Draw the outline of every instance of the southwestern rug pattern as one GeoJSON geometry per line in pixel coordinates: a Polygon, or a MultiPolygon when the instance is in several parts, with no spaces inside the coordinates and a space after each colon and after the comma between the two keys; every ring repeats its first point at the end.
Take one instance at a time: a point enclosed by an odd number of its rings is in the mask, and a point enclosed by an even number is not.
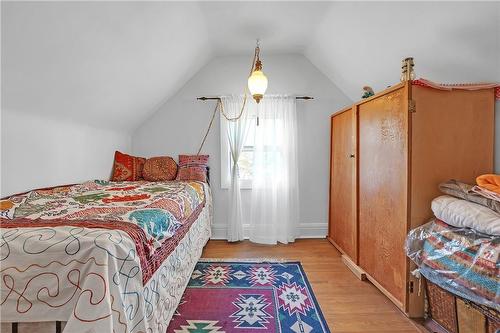
{"type": "Polygon", "coordinates": [[[180,304],[169,325],[166,333],[201,333],[242,332],[290,332],[301,333],[330,332],[300,262],[289,262],[211,261],[202,259],[196,266],[180,304]]]}

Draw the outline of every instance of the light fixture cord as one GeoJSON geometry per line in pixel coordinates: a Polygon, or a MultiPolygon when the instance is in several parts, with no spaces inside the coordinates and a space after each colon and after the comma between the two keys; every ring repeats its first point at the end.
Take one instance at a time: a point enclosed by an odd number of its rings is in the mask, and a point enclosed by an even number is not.
{"type": "Polygon", "coordinates": [[[215,107],[208,127],[200,146],[198,150],[196,155],[199,155],[203,147],[211,128],[216,114],[220,104],[221,105],[222,105],[221,101],[219,98],[215,107]]]}
{"type": "MultiPolygon", "coordinates": [[[[244,98],[242,107],[237,117],[231,117],[226,114],[224,108],[221,98],[218,98],[208,127],[198,150],[196,155],[199,155],[204,145],[210,131],[212,127],[214,119],[218,109],[220,108],[221,113],[227,121],[236,121],[240,119],[243,113],[244,109],[246,105],[247,99],[248,86],[246,84],[244,91],[244,98]]],[[[257,40],[257,45],[255,49],[251,68],[249,76],[251,76],[255,68],[255,62],[259,57],[260,53],[259,40],[257,40]]]]}

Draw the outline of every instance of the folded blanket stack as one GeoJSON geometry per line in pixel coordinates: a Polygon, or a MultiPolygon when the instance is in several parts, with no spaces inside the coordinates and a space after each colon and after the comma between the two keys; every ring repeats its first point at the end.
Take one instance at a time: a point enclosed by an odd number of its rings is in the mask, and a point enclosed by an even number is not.
{"type": "Polygon", "coordinates": [[[419,267],[418,272],[428,280],[456,295],[474,302],[500,311],[500,288],[499,261],[500,238],[476,232],[469,228],[455,228],[439,220],[434,221],[411,231],[407,241],[407,254],[419,267]]]}
{"type": "Polygon", "coordinates": [[[467,184],[454,180],[450,180],[439,185],[440,191],[446,194],[454,197],[472,202],[480,205],[485,206],[493,210],[498,213],[500,213],[500,194],[497,199],[494,194],[493,196],[490,191],[486,191],[480,187],[467,184]]]}
{"type": "Polygon", "coordinates": [[[500,236],[500,175],[487,174],[477,178],[477,185],[475,186],[452,180],[439,185],[440,190],[446,195],[435,198],[432,203],[431,207],[435,216],[446,223],[459,228],[470,228],[482,233],[495,236],[500,236]]]}
{"type": "Polygon", "coordinates": [[[406,254],[418,265],[418,272],[428,280],[456,295],[474,302],[500,311],[500,265],[499,261],[500,245],[500,175],[484,175],[477,178],[477,185],[469,185],[453,180],[440,184],[439,188],[445,194],[436,198],[432,201],[431,207],[435,217],[433,221],[410,231],[406,241],[406,254]]]}

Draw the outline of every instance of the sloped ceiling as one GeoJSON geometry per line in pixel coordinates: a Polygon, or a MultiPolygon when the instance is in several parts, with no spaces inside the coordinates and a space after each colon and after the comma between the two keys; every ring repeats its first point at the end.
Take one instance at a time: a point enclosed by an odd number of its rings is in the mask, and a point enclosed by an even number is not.
{"type": "Polygon", "coordinates": [[[327,2],[201,2],[201,9],[206,18],[207,30],[211,38],[211,43],[217,55],[249,55],[251,61],[256,38],[262,39],[262,49],[263,55],[273,53],[302,53],[310,43],[311,38],[317,28],[318,22],[322,21],[325,13],[332,4],[327,2]]]}
{"type": "Polygon", "coordinates": [[[204,17],[197,3],[125,2],[42,2],[10,3],[2,2],[2,109],[37,113],[51,117],[66,118],[94,125],[122,130],[130,130],[143,121],[162,101],[170,96],[212,57],[204,22],[204,17]]]}
{"type": "Polygon", "coordinates": [[[371,2],[367,3],[353,2],[349,3],[336,3],[331,6],[313,35],[312,41],[304,54],[353,100],[359,99],[364,85],[372,86],[377,91],[399,82],[401,59],[410,56],[414,57],[417,77],[422,77],[438,82],[461,82],[500,81],[500,3],[468,2],[371,2]]]}
{"type": "Polygon", "coordinates": [[[216,56],[240,54],[248,54],[250,62],[256,37],[261,38],[264,67],[266,54],[293,53],[303,54],[353,100],[358,99],[363,85],[371,85],[376,91],[399,81],[400,60],[408,55],[415,58],[417,75],[441,82],[487,81],[500,80],[500,3],[448,2],[444,3],[342,2],[204,2],[2,2],[2,109],[36,113],[47,117],[64,118],[97,126],[129,131],[137,127],[185,84],[191,76],[216,56]]]}

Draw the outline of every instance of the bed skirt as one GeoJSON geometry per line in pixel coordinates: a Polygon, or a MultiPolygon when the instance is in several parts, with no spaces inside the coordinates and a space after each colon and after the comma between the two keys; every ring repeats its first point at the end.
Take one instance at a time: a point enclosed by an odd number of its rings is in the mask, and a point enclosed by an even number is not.
{"type": "MultiPolygon", "coordinates": [[[[153,308],[149,316],[145,318],[149,332],[165,332],[172,317],[180,301],[182,295],[190,279],[193,270],[198,260],[201,256],[203,248],[210,237],[211,233],[212,208],[209,200],[198,217],[184,237],[173,251],[164,261],[145,286],[153,286],[161,281],[165,276],[165,272],[175,272],[175,275],[169,278],[170,283],[163,287],[157,289],[159,295],[153,305],[151,304],[153,308]]],[[[65,322],[61,321],[56,322],[52,321],[46,322],[27,322],[11,323],[2,321],[0,328],[1,333],[72,333],[70,332],[64,332],[65,322]]],[[[128,332],[141,332],[133,329],[127,329],[128,332]]],[[[144,300],[149,304],[152,300],[144,300]]]]}

